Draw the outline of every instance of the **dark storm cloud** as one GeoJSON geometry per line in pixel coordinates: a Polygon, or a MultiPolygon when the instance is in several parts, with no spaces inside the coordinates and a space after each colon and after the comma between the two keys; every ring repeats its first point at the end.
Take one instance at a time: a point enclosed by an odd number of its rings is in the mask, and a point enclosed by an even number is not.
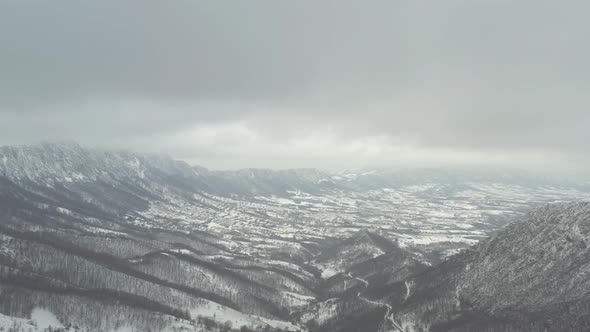
{"type": "Polygon", "coordinates": [[[580,1],[457,1],[250,1],[246,2],[198,1],[4,1],[0,6],[0,142],[8,144],[67,138],[94,145],[119,146],[166,152],[198,162],[226,167],[251,166],[329,166],[328,159],[337,165],[359,163],[359,153],[367,163],[444,160],[534,164],[560,157],[563,164],[588,165],[587,145],[589,134],[590,30],[585,16],[590,6],[580,1]]]}

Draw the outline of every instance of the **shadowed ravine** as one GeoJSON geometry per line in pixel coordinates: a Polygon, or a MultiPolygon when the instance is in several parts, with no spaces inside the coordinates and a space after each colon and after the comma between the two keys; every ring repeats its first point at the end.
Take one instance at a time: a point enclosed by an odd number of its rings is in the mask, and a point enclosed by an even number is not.
{"type": "MultiPolygon", "coordinates": [[[[394,321],[391,305],[386,303],[377,301],[371,300],[367,298],[362,295],[363,291],[359,291],[356,296],[362,301],[372,305],[379,306],[383,306],[387,309],[384,315],[382,324],[379,330],[382,331],[395,331],[404,332],[402,328],[394,321]],[[387,326],[388,322],[391,326],[387,326]]],[[[369,289],[369,282],[366,280],[361,278],[355,277],[350,273],[342,274],[349,278],[354,279],[358,281],[363,284],[364,290],[369,289]]]]}

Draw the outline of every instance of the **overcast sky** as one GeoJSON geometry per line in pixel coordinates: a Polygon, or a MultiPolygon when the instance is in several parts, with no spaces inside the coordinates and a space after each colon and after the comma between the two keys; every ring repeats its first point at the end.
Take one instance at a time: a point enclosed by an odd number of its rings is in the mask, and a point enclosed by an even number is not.
{"type": "Polygon", "coordinates": [[[0,2],[0,145],[33,143],[45,140],[74,140],[84,145],[164,153],[210,168],[269,167],[305,167],[338,168],[377,165],[492,165],[546,169],[590,169],[590,30],[588,1],[497,0],[365,1],[45,1],[7,0],[0,2]]]}

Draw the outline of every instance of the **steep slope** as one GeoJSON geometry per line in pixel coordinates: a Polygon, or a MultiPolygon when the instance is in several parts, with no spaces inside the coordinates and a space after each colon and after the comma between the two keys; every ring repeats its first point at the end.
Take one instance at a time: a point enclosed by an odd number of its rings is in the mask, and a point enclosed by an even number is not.
{"type": "Polygon", "coordinates": [[[410,331],[430,330],[435,331],[470,331],[474,330],[499,331],[582,331],[590,329],[590,252],[588,245],[590,238],[590,203],[577,202],[547,205],[530,212],[524,219],[509,226],[499,234],[483,242],[472,249],[418,275],[381,289],[391,295],[386,299],[393,307],[395,320],[410,331]]]}
{"type": "Polygon", "coordinates": [[[461,276],[459,294],[467,300],[470,306],[475,309],[501,313],[510,319],[519,313],[543,321],[548,327],[575,330],[586,330],[590,328],[590,277],[590,203],[571,203],[550,205],[535,210],[528,215],[526,221],[509,226],[502,234],[482,244],[472,258],[475,262],[466,266],[465,271],[461,276]]]}
{"type": "Polygon", "coordinates": [[[351,237],[326,248],[314,262],[319,266],[329,266],[336,274],[331,276],[322,283],[320,300],[305,308],[300,315],[300,320],[308,326],[311,331],[331,331],[335,332],[360,331],[375,331],[394,327],[394,323],[390,322],[392,307],[384,301],[375,300],[381,293],[375,296],[373,292],[383,285],[393,284],[423,271],[427,267],[415,255],[401,248],[394,242],[372,232],[362,230],[351,237]]]}
{"type": "Polygon", "coordinates": [[[125,152],[109,152],[83,149],[73,144],[48,144],[34,147],[9,147],[0,149],[0,292],[0,313],[26,319],[34,308],[44,308],[55,314],[62,323],[74,322],[85,331],[110,331],[129,324],[140,331],[149,327],[159,331],[173,328],[178,319],[187,329],[200,326],[204,330],[214,330],[229,320],[238,328],[243,325],[254,327],[274,326],[281,329],[298,329],[287,321],[289,315],[314,297],[316,278],[290,262],[261,261],[231,249],[234,244],[204,230],[179,231],[178,221],[167,218],[144,219],[141,214],[155,204],[162,204],[177,210],[174,201],[213,210],[195,198],[204,185],[191,167],[168,158],[139,155],[125,152]],[[111,317],[110,322],[100,321],[100,317],[111,317]],[[119,315],[111,313],[119,305],[119,315]],[[93,315],[83,315],[84,310],[91,311],[93,315]],[[173,226],[165,229],[164,222],[173,226]],[[210,328],[203,328],[204,321],[210,328]]]}

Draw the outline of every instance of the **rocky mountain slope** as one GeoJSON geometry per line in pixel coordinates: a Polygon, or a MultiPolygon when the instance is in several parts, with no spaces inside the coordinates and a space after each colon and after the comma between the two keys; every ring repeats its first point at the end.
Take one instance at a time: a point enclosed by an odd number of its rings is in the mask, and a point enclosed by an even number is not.
{"type": "MultiPolygon", "coordinates": [[[[590,197],[585,186],[500,175],[470,175],[462,177],[446,171],[392,172],[388,171],[328,172],[313,170],[267,170],[211,171],[161,156],[83,148],[75,144],[44,144],[36,146],[0,147],[0,321],[29,328],[32,312],[50,313],[61,325],[85,331],[227,331],[232,329],[338,331],[373,331],[401,326],[440,329],[469,320],[471,312],[495,328],[497,321],[514,319],[506,313],[525,312],[535,305],[535,312],[556,312],[565,301],[583,309],[583,267],[567,262],[574,256],[583,263],[585,255],[572,251],[586,244],[585,227],[566,224],[550,230],[543,226],[510,226],[519,240],[500,235],[435,267],[430,266],[494,233],[532,207],[551,202],[590,197]],[[530,291],[501,293],[507,279],[521,286],[533,287],[530,291]],[[556,280],[550,285],[560,292],[541,292],[549,275],[556,280]],[[511,247],[517,242],[537,241],[538,247],[511,247]],[[559,278],[566,268],[577,273],[572,279],[559,278]],[[523,278],[520,271],[539,275],[540,280],[523,278]],[[541,237],[522,238],[528,232],[541,237]],[[511,250],[524,255],[505,256],[511,250]],[[489,300],[498,293],[501,301],[489,300]],[[559,254],[560,262],[551,261],[559,254]]],[[[560,214],[550,218],[568,221],[560,214]]]]}
{"type": "Polygon", "coordinates": [[[550,204],[533,210],[522,219],[508,226],[505,230],[465,252],[423,272],[395,283],[371,283],[369,294],[377,301],[383,301],[392,306],[393,318],[406,331],[471,331],[475,330],[496,331],[584,331],[590,329],[589,292],[590,251],[587,244],[590,239],[590,202],[550,204]]]}
{"type": "MultiPolygon", "coordinates": [[[[140,212],[148,210],[150,205],[164,202],[173,208],[172,201],[203,207],[194,197],[200,184],[193,168],[183,163],[160,157],[150,157],[121,152],[106,152],[82,149],[74,144],[1,149],[0,158],[0,274],[0,313],[16,317],[27,317],[35,307],[49,309],[63,324],[72,323],[87,331],[111,331],[131,322],[139,332],[149,328],[157,330],[194,329],[210,330],[221,329],[228,322],[237,327],[284,329],[297,330],[296,326],[288,322],[290,314],[314,298],[317,278],[303,267],[284,261],[245,256],[231,244],[215,234],[196,230],[182,231],[176,227],[165,229],[161,224],[138,218],[140,212]]],[[[214,207],[204,206],[213,211],[214,207]]]]}

